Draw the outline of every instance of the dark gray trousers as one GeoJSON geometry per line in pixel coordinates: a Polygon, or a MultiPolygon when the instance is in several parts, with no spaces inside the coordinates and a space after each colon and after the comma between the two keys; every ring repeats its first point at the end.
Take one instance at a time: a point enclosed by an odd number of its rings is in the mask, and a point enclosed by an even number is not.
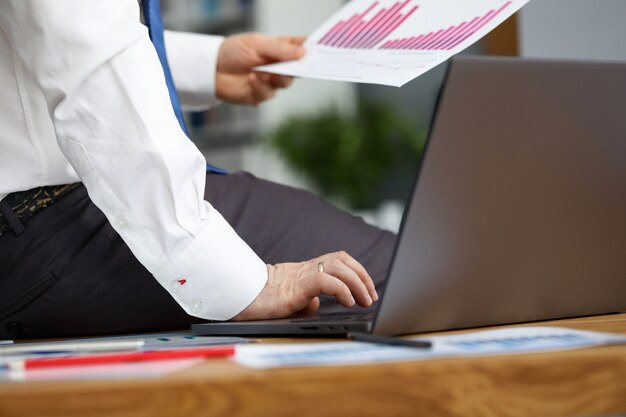
{"type": "MultiPolygon", "coordinates": [[[[0,339],[63,337],[188,329],[190,324],[203,321],[185,313],[134,256],[100,211],[90,200],[83,186],[72,191],[25,223],[26,232],[17,237],[12,231],[0,237],[0,339]]],[[[239,234],[267,264],[302,261],[333,251],[345,250],[363,264],[380,287],[386,277],[396,239],[395,235],[365,224],[362,220],[341,211],[310,193],[258,179],[247,173],[225,175],[207,174],[205,198],[219,210],[239,234]]],[[[327,299],[323,301],[323,311],[341,309],[327,299]]]]}

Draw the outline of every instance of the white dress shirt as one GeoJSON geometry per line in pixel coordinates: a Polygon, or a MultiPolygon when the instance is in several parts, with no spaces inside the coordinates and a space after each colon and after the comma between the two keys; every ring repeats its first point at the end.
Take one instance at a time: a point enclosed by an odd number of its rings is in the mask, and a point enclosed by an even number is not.
{"type": "MultiPolygon", "coordinates": [[[[1,0],[0,6],[0,199],[10,193],[42,186],[84,182],[92,201],[101,209],[136,257],[189,314],[206,319],[226,320],[239,313],[255,299],[266,283],[268,270],[262,261],[203,197],[205,185],[205,159],[180,128],[171,105],[162,69],[146,27],[140,23],[139,8],[136,0],[83,1],[79,0],[1,0]]],[[[216,58],[222,39],[218,37],[167,32],[166,44],[175,82],[183,103],[192,108],[207,106],[213,101],[216,58]]]]}

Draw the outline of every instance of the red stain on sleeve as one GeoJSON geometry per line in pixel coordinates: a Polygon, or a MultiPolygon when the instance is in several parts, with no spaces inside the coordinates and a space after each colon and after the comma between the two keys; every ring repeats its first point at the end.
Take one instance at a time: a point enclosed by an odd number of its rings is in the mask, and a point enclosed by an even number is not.
{"type": "Polygon", "coordinates": [[[181,279],[176,282],[180,283],[180,285],[185,285],[187,281],[186,279],[181,279]]]}

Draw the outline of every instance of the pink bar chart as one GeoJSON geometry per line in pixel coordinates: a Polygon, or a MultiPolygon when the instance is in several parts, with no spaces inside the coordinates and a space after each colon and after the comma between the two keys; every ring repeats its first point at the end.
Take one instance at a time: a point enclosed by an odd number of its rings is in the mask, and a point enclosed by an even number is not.
{"type": "Polygon", "coordinates": [[[452,50],[477,32],[512,5],[513,1],[508,1],[499,8],[488,11],[485,15],[476,17],[470,20],[465,21],[457,25],[420,35],[393,40],[389,40],[379,47],[379,49],[390,50],[452,50]]]}
{"type": "Polygon", "coordinates": [[[345,49],[372,49],[389,36],[405,22],[419,7],[418,5],[411,5],[412,0],[399,1],[388,8],[383,8],[379,7],[380,3],[376,1],[360,13],[355,14],[344,20],[339,21],[325,34],[320,39],[317,43],[319,45],[345,49]]]}

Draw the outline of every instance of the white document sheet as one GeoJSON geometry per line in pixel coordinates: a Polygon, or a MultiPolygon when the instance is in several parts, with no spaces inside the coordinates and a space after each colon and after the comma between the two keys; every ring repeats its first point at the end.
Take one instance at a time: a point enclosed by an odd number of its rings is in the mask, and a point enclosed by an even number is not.
{"type": "Polygon", "coordinates": [[[79,366],[72,366],[36,369],[32,370],[0,370],[0,383],[17,382],[73,380],[114,380],[137,379],[148,379],[159,378],[191,367],[203,362],[205,358],[193,358],[189,359],[170,360],[162,361],[130,362],[114,364],[79,366]]]}
{"type": "Polygon", "coordinates": [[[343,342],[308,344],[247,345],[237,347],[237,352],[233,360],[242,365],[257,369],[311,366],[334,366],[368,364],[402,361],[423,360],[463,356],[479,356],[564,350],[614,344],[626,344],[626,336],[614,334],[575,330],[555,327],[520,327],[443,336],[435,336],[415,338],[430,341],[433,345],[431,349],[408,348],[358,342],[343,342]]]}
{"type": "Polygon", "coordinates": [[[454,55],[462,51],[486,35],[525,5],[529,0],[353,0],[341,9],[312,34],[306,41],[307,54],[301,60],[258,67],[256,70],[299,77],[388,85],[399,87],[444,62],[454,55]]]}
{"type": "Polygon", "coordinates": [[[196,336],[186,332],[170,332],[166,333],[141,334],[121,336],[88,338],[63,340],[48,342],[30,342],[14,344],[7,346],[0,346],[0,371],[9,363],[22,360],[71,356],[82,354],[97,353],[92,349],[87,348],[100,344],[104,349],[96,350],[100,353],[111,353],[121,351],[140,351],[172,350],[223,345],[231,345],[251,342],[251,340],[238,337],[224,337],[196,336]],[[115,348],[114,344],[129,341],[140,341],[144,343],[142,347],[131,349],[123,349],[115,348]],[[112,348],[107,350],[107,345],[112,348]]]}

